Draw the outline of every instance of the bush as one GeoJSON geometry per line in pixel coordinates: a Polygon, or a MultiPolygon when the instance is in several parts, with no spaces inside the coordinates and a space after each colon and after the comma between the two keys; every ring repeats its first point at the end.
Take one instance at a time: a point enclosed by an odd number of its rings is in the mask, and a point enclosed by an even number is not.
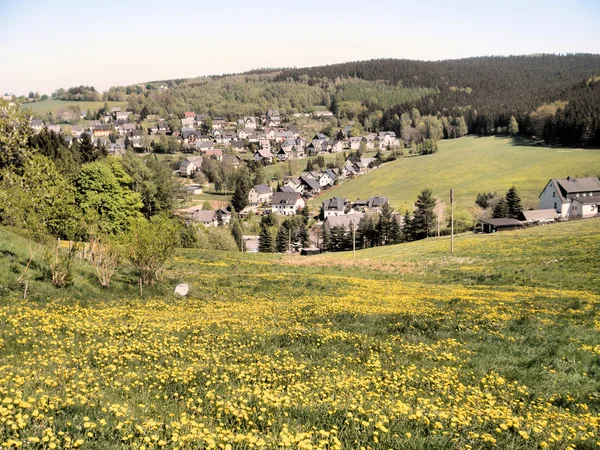
{"type": "Polygon", "coordinates": [[[141,282],[145,285],[152,285],[160,279],[161,271],[163,265],[174,253],[179,243],[179,236],[180,224],[163,215],[157,215],[150,220],[140,219],[134,221],[130,231],[126,236],[126,240],[129,244],[128,251],[129,258],[139,273],[141,282]]]}

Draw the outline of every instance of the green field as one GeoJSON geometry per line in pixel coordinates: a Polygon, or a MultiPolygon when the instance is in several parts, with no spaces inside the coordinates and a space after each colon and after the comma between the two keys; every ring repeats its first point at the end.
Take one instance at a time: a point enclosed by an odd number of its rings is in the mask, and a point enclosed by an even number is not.
{"type": "Polygon", "coordinates": [[[318,198],[318,202],[335,195],[350,199],[363,198],[376,195],[389,197],[392,206],[401,211],[412,205],[421,189],[431,188],[436,196],[445,201],[449,198],[449,190],[454,187],[457,203],[467,206],[472,205],[478,192],[497,192],[503,195],[511,185],[516,185],[525,209],[538,207],[538,196],[550,178],[561,178],[569,176],[585,176],[600,175],[600,150],[590,150],[521,145],[508,138],[492,137],[478,138],[468,138],[439,142],[439,151],[435,154],[401,159],[363,176],[327,191],[318,198]]]}
{"type": "Polygon", "coordinates": [[[22,300],[23,285],[14,282],[26,263],[27,243],[18,235],[0,226],[0,380],[1,414],[0,442],[4,448],[21,448],[305,449],[493,449],[598,448],[600,401],[600,297],[597,293],[600,220],[588,220],[483,236],[458,236],[455,256],[447,256],[448,241],[434,239],[359,252],[356,264],[344,253],[312,258],[259,255],[182,249],[167,263],[165,279],[139,296],[135,271],[125,262],[108,290],[99,286],[87,261],[75,262],[73,286],[57,290],[50,285],[44,261],[38,257],[32,265],[27,301],[22,300]],[[172,295],[173,287],[183,281],[191,287],[187,299],[172,295]],[[564,272],[563,285],[548,281],[564,272]]]}
{"type": "Polygon", "coordinates": [[[106,102],[110,108],[115,107],[119,107],[123,108],[127,106],[127,102],[106,101],[108,102],[100,101],[95,102],[93,101],[72,101],[50,100],[51,99],[22,105],[22,109],[28,109],[32,111],[32,113],[36,113],[40,115],[44,115],[50,112],[54,115],[59,107],[76,106],[83,110],[97,110],[103,107],[106,102]]]}
{"type": "Polygon", "coordinates": [[[597,262],[597,257],[600,253],[600,219],[581,220],[492,234],[478,234],[466,233],[455,236],[454,253],[450,254],[450,236],[435,238],[398,245],[371,248],[357,251],[354,263],[352,252],[328,253],[314,260],[314,264],[330,265],[343,262],[365,267],[376,267],[384,271],[401,274],[404,279],[435,283],[453,283],[538,287],[585,290],[600,293],[600,266],[597,262]]]}

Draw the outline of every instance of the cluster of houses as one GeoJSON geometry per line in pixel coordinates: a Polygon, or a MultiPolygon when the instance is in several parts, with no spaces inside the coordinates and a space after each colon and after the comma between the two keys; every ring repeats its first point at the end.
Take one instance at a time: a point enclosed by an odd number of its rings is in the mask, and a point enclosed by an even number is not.
{"type": "MultiPolygon", "coordinates": [[[[80,139],[87,134],[94,145],[106,147],[109,154],[116,155],[121,155],[125,152],[128,140],[131,147],[135,149],[144,149],[144,137],[145,133],[142,129],[139,118],[130,111],[121,111],[121,108],[116,107],[111,109],[110,114],[103,116],[101,120],[91,120],[85,126],[79,125],[69,125],[70,134],[64,137],[66,142],[70,145],[74,139],[80,139]],[[114,143],[109,138],[110,133],[114,133],[118,136],[114,143]]],[[[29,124],[34,132],[38,133],[43,129],[53,132],[57,134],[62,132],[66,129],[59,125],[32,119],[29,124]]],[[[150,132],[150,134],[166,134],[169,130],[164,120],[159,120],[150,132]]],[[[81,116],[82,120],[86,115],[86,111],[82,111],[81,116]]]]}
{"type": "Polygon", "coordinates": [[[550,223],[560,220],[589,218],[600,215],[600,179],[596,177],[584,177],[580,178],[568,177],[560,179],[550,179],[539,196],[539,209],[535,210],[521,211],[519,219],[505,218],[486,219],[480,220],[483,233],[489,233],[520,228],[527,225],[538,225],[550,223]]]}

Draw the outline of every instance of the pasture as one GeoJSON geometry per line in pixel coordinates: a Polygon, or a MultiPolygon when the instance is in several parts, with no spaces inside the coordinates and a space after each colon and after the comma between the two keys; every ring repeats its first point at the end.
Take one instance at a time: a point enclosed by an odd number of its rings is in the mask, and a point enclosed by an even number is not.
{"type": "Polygon", "coordinates": [[[459,205],[472,206],[478,192],[495,192],[504,195],[511,185],[515,185],[522,199],[524,209],[538,208],[538,196],[550,178],[563,178],[569,176],[591,176],[600,174],[600,150],[594,149],[554,148],[526,145],[505,137],[468,137],[462,139],[439,141],[439,152],[431,155],[401,158],[354,180],[346,182],[318,196],[318,202],[333,196],[340,196],[352,200],[376,195],[389,197],[391,205],[401,211],[411,208],[420,191],[429,187],[442,201],[447,201],[450,189],[455,188],[455,197],[459,205]]]}

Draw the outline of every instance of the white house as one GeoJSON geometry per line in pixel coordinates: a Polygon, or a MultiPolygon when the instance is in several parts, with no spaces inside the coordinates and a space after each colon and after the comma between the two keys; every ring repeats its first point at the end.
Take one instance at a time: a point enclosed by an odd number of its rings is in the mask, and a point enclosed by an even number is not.
{"type": "Polygon", "coordinates": [[[248,199],[250,204],[255,205],[266,203],[270,203],[273,196],[272,190],[270,186],[265,184],[255,185],[250,191],[248,195],[248,199]]]}
{"type": "Polygon", "coordinates": [[[179,170],[179,174],[182,176],[189,176],[193,175],[196,171],[200,169],[202,165],[202,157],[190,157],[183,160],[181,164],[179,170]]]}
{"type": "Polygon", "coordinates": [[[562,179],[550,179],[539,197],[539,209],[553,209],[558,212],[561,218],[578,217],[589,217],[599,214],[598,208],[600,204],[600,180],[596,177],[574,178],[569,177],[562,179]]]}
{"type": "Polygon", "coordinates": [[[341,216],[346,214],[346,206],[347,200],[343,198],[339,197],[334,197],[324,201],[322,205],[324,217],[326,219],[331,216],[341,216]]]}
{"type": "Polygon", "coordinates": [[[305,204],[304,200],[300,194],[296,192],[277,192],[273,194],[272,201],[272,209],[275,214],[288,215],[294,215],[300,209],[304,208],[305,204]]]}

